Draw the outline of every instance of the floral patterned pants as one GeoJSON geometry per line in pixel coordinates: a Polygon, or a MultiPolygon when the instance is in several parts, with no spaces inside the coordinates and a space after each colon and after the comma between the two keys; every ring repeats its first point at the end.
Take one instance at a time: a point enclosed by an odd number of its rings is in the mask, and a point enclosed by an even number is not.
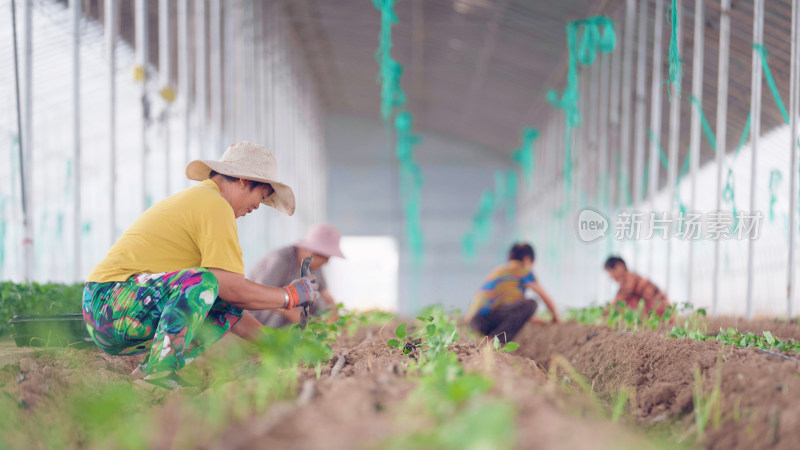
{"type": "Polygon", "coordinates": [[[128,355],[150,352],[142,367],[149,374],[161,373],[178,370],[190,362],[233,327],[242,316],[243,310],[228,304],[217,297],[219,288],[217,278],[205,268],[192,268],[174,272],[133,275],[124,282],[86,283],[83,295],[82,307],[85,322],[90,335],[98,347],[109,354],[128,355]]]}

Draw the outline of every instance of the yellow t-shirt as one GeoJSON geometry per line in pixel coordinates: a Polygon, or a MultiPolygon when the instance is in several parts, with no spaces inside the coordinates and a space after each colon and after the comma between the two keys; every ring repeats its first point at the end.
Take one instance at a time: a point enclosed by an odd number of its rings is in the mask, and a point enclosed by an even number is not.
{"type": "Polygon", "coordinates": [[[104,260],[96,266],[88,278],[87,282],[101,282],[124,281],[134,274],[171,272],[195,267],[216,268],[244,275],[244,266],[234,211],[228,202],[222,197],[218,186],[212,180],[206,180],[198,184],[158,202],[139,216],[112,247],[104,260]]]}

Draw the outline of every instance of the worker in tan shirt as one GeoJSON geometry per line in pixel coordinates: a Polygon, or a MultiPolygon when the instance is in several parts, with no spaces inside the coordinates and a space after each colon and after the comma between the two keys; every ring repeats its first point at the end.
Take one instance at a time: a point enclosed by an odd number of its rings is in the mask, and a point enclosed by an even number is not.
{"type": "Polygon", "coordinates": [[[625,302],[628,308],[634,309],[638,308],[639,300],[644,300],[644,313],[647,314],[654,312],[660,316],[664,314],[669,305],[669,301],[665,293],[658,288],[655,284],[648,279],[628,270],[625,261],[621,258],[617,256],[610,256],[605,263],[605,269],[614,280],[619,283],[619,289],[615,297],[615,302],[625,302]]]}

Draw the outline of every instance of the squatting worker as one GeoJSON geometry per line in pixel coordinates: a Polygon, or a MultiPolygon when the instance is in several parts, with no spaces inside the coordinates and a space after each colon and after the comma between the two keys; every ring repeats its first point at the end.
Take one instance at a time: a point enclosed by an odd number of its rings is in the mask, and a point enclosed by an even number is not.
{"type": "Polygon", "coordinates": [[[133,374],[153,384],[169,388],[187,385],[175,373],[229,331],[243,338],[256,341],[262,332],[259,322],[242,310],[287,309],[315,301],[318,294],[311,278],[299,278],[283,287],[268,287],[246,279],[237,229],[236,219],[256,210],[263,203],[289,215],[295,212],[295,197],[290,187],[277,181],[277,161],[266,148],[247,142],[238,142],[229,146],[219,161],[192,161],[186,168],[187,178],[201,182],[154,205],[141,214],[112,247],[104,260],[94,268],[85,285],[82,304],[83,314],[90,336],[101,349],[111,354],[126,355],[149,352],[145,361],[133,374]]]}
{"type": "Polygon", "coordinates": [[[552,314],[553,323],[559,323],[559,317],[552,300],[535,278],[532,272],[535,256],[532,246],[526,243],[517,243],[510,249],[507,263],[495,269],[491,272],[478,292],[467,315],[471,328],[492,340],[496,336],[504,344],[512,339],[529,319],[533,322],[533,317],[537,307],[537,301],[525,298],[525,290],[529,288],[539,295],[552,314]]]}
{"type": "MultiPolygon", "coordinates": [[[[310,313],[315,316],[326,309],[336,314],[336,302],[328,290],[325,279],[320,269],[333,257],[344,258],[340,245],[341,233],[331,224],[321,224],[312,228],[303,240],[271,252],[258,262],[249,275],[249,279],[262,284],[274,286],[281,286],[290,282],[299,275],[302,260],[308,257],[314,257],[310,266],[312,275],[318,284],[322,302],[310,307],[310,313]]],[[[250,311],[257,320],[264,325],[276,328],[299,322],[301,310],[295,310],[259,311],[250,311]]]]}
{"type": "Polygon", "coordinates": [[[668,299],[665,293],[658,288],[655,284],[648,279],[628,270],[625,262],[621,257],[615,256],[610,256],[606,261],[604,267],[612,279],[619,283],[619,289],[615,297],[615,302],[625,302],[628,307],[634,309],[638,308],[639,301],[643,299],[644,305],[644,313],[648,314],[653,311],[660,316],[664,314],[669,305],[668,299]]]}

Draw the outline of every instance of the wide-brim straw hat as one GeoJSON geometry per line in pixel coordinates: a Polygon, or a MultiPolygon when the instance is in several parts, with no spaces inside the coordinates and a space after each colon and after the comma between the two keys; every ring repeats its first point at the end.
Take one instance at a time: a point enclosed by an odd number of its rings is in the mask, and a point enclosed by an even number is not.
{"type": "Polygon", "coordinates": [[[312,228],[303,240],[298,241],[295,246],[308,250],[316,254],[327,257],[335,257],[345,258],[340,248],[341,233],[333,225],[327,224],[321,224],[312,228]]]}
{"type": "Polygon", "coordinates": [[[226,150],[219,161],[207,160],[195,160],[189,163],[186,168],[186,176],[192,180],[202,181],[208,179],[211,171],[228,176],[270,184],[275,191],[261,202],[291,216],[295,210],[295,197],[291,188],[287,185],[278,181],[277,162],[273,154],[262,146],[245,141],[241,141],[230,145],[226,150]]]}

